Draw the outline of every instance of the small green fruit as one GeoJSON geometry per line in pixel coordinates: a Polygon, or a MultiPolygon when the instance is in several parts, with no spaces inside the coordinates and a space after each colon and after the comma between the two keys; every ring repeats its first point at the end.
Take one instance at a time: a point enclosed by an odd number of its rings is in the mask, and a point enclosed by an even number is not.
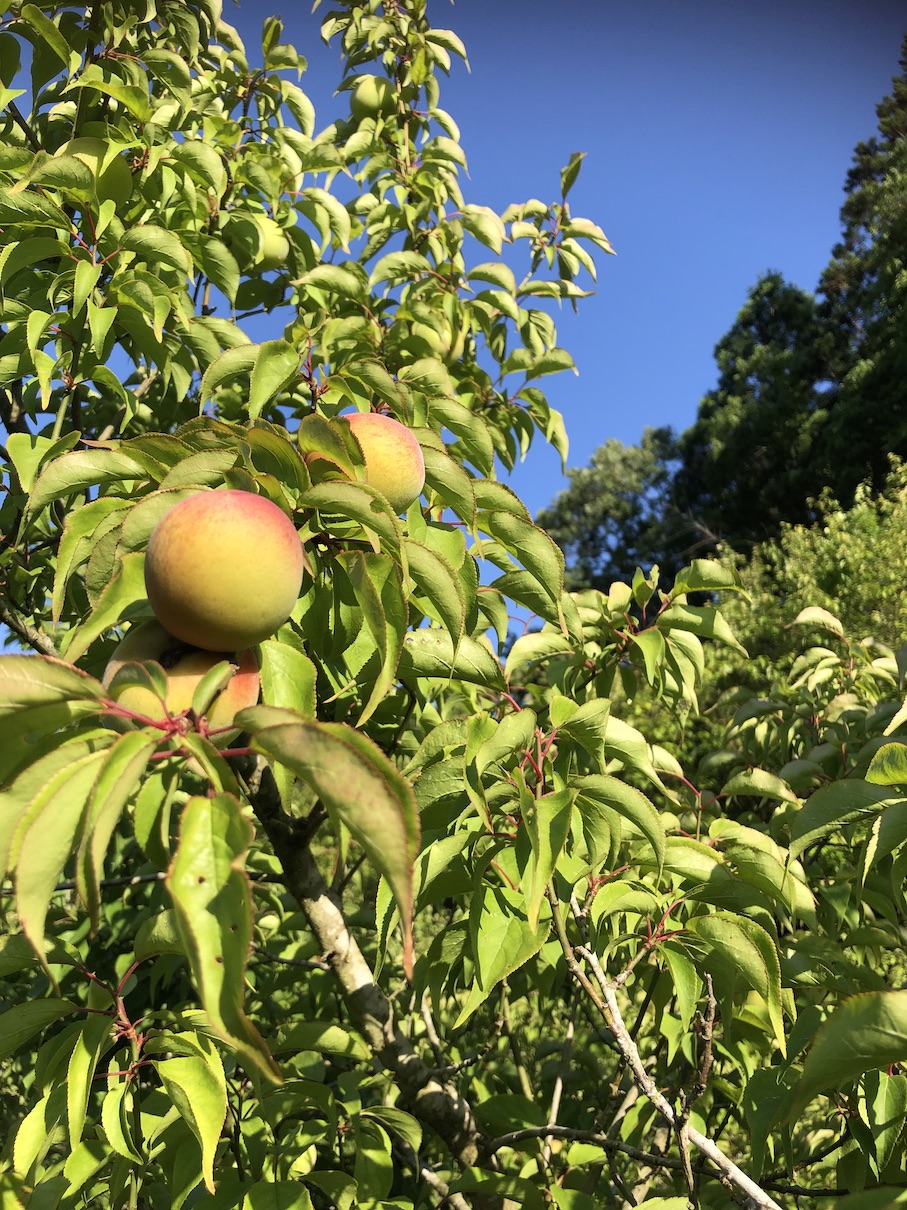
{"type": "Polygon", "coordinates": [[[290,250],[290,242],[283,230],[274,219],[267,216],[262,216],[257,220],[260,236],[260,252],[254,264],[263,271],[269,272],[283,267],[286,263],[290,250]]]}
{"type": "Polygon", "coordinates": [[[369,75],[362,78],[353,89],[351,97],[351,111],[354,118],[358,121],[368,118],[389,117],[395,111],[396,101],[393,88],[389,80],[383,77],[369,75]]]}
{"type": "Polygon", "coordinates": [[[61,148],[59,153],[74,156],[87,166],[94,176],[97,194],[99,201],[113,200],[118,208],[129,199],[132,191],[132,174],[126,160],[120,155],[109,156],[107,143],[96,137],[80,137],[70,141],[61,148]]]}

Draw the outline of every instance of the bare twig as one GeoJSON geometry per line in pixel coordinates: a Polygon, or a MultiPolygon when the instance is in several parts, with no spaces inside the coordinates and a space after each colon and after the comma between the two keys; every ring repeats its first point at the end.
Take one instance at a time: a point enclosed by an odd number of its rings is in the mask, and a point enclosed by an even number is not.
{"type": "MultiPolygon", "coordinates": [[[[577,951],[588,963],[592,970],[601,993],[610,1027],[639,1087],[665,1119],[673,1126],[678,1117],[674,1108],[657,1087],[643,1064],[641,1056],[624,1023],[614,987],[606,975],[593,951],[581,946],[577,951]]],[[[773,1198],[726,1156],[715,1143],[686,1122],[680,1125],[680,1131],[715,1165],[728,1181],[745,1194],[751,1207],[761,1207],[767,1210],[782,1210],[773,1198]]]]}

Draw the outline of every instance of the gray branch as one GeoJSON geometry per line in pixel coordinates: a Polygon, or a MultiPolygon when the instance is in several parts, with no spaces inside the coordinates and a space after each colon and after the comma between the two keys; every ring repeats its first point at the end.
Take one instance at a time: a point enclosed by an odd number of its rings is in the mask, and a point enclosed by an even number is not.
{"type": "Polygon", "coordinates": [[[283,868],[286,887],[300,905],[341,990],[352,1021],[382,1065],[394,1073],[405,1106],[436,1133],[464,1168],[478,1164],[485,1142],[474,1119],[470,1105],[451,1084],[437,1080],[396,1024],[391,1003],[378,985],[345,920],[340,900],[327,884],[305,840],[301,838],[297,823],[283,811],[274,777],[263,758],[242,757],[233,762],[246,780],[250,801],[283,868]]]}

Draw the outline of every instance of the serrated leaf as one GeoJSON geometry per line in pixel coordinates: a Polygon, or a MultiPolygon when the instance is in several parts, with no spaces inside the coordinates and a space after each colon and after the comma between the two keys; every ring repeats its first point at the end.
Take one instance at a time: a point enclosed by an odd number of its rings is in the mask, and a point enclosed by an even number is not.
{"type": "Polygon", "coordinates": [[[815,606],[811,606],[801,610],[791,625],[810,625],[817,626],[839,637],[844,637],[844,632],[842,624],[830,611],[815,606]]]}
{"type": "Polygon", "coordinates": [[[868,783],[876,785],[907,785],[907,744],[900,742],[891,742],[880,747],[873,756],[865,779],[868,783]]]}
{"type": "Polygon", "coordinates": [[[128,608],[146,599],[144,576],[144,552],[130,552],[122,556],[115,568],[113,576],[101,593],[92,611],[83,623],[66,633],[63,646],[67,658],[73,661],[80,659],[97,638],[122,620],[128,608]]]}
{"type": "Polygon", "coordinates": [[[227,1096],[226,1081],[220,1057],[211,1042],[198,1033],[188,1036],[200,1053],[159,1060],[154,1064],[166,1092],[197,1140],[201,1151],[201,1166],[205,1185],[210,1193],[214,1194],[214,1168],[215,1154],[227,1112],[227,1096]]]}
{"type": "Polygon", "coordinates": [[[533,799],[531,795],[523,796],[522,818],[529,834],[532,856],[532,860],[524,871],[522,881],[526,904],[527,923],[533,932],[538,928],[539,917],[547,886],[554,873],[569,834],[576,792],[566,787],[533,799]]]}
{"type": "Polygon", "coordinates": [[[321,1021],[297,1022],[280,1026],[271,1047],[274,1054],[295,1053],[306,1050],[361,1060],[371,1059],[371,1052],[366,1044],[358,1035],[332,1022],[321,1021]]]}
{"type": "Polygon", "coordinates": [[[153,269],[159,262],[187,273],[191,270],[191,257],[177,236],[163,228],[150,224],[131,227],[127,230],[120,241],[121,250],[133,252],[153,269]]]}
{"type": "Polygon", "coordinates": [[[453,639],[447,631],[433,628],[421,628],[406,635],[398,666],[398,676],[405,681],[426,677],[462,680],[500,690],[506,689],[500,664],[488,647],[469,636],[464,636],[454,651],[453,639]]]}
{"type": "Polygon", "coordinates": [[[243,1003],[245,969],[252,936],[251,893],[243,862],[254,832],[233,796],[221,793],[209,798],[191,797],[182,810],[179,844],[167,875],[167,885],[176,911],[179,930],[203,1006],[214,1031],[236,1051],[242,1062],[278,1083],[282,1078],[260,1034],[245,1014],[243,1003]]]}
{"type": "Polygon", "coordinates": [[[787,1051],[782,1019],[780,966],[775,944],[767,932],[753,920],[729,912],[719,911],[707,916],[694,917],[688,924],[688,929],[708,942],[722,964],[715,972],[718,995],[726,995],[728,990],[722,968],[740,978],[761,997],[767,1006],[777,1045],[783,1055],[787,1051]]]}
{"type": "Polygon", "coordinates": [[[67,453],[43,466],[28,501],[26,515],[32,517],[53,500],[80,492],[91,486],[113,483],[121,484],[125,480],[145,480],[148,476],[145,468],[139,461],[120,450],[94,449],[67,453]]]}
{"type": "Polygon", "coordinates": [[[790,852],[792,857],[797,857],[810,845],[825,836],[859,820],[870,820],[887,807],[907,801],[884,786],[878,786],[853,778],[823,786],[816,790],[792,820],[790,830],[790,852]]]}
{"type": "Polygon", "coordinates": [[[37,999],[16,1005],[0,1015],[0,1060],[5,1060],[14,1054],[32,1038],[63,1017],[78,1012],[78,1005],[63,999],[37,999]]]}
{"type": "Polygon", "coordinates": [[[368,699],[359,715],[357,726],[363,726],[394,686],[399,657],[405,638],[409,614],[402,590],[402,579],[399,567],[389,556],[360,551],[349,553],[343,561],[367,626],[376,644],[380,667],[368,699]]]}
{"type": "Polygon", "coordinates": [[[436,620],[440,622],[452,637],[455,648],[464,633],[467,611],[467,605],[463,582],[448,561],[438,552],[407,538],[405,544],[408,572],[419,592],[429,606],[434,607],[436,620]]]}
{"type": "Polygon", "coordinates": [[[420,828],[418,811],[410,784],[372,741],[345,725],[314,722],[274,708],[255,707],[238,714],[237,723],[252,734],[252,748],[286,765],[316,793],[332,816],[347,828],[389,883],[399,907],[404,930],[405,962],[412,963],[412,921],[413,903],[412,868],[419,846],[420,828]]]}
{"type": "Polygon", "coordinates": [[[73,701],[99,701],[106,697],[106,691],[101,683],[86,673],[59,659],[37,655],[0,655],[0,717],[12,715],[19,711],[73,701]]]}
{"type": "Polygon", "coordinates": [[[907,991],[875,991],[852,996],[837,1007],[818,1031],[806,1059],[800,1079],[793,1092],[787,1118],[794,1119],[816,1095],[836,1088],[866,1072],[884,1069],[907,1060],[907,991]]]}
{"type": "Polygon", "coordinates": [[[264,407],[292,382],[299,370],[300,356],[297,350],[284,340],[272,340],[259,345],[251,372],[250,389],[246,409],[249,417],[253,419],[259,416],[264,407]]]}
{"type": "Polygon", "coordinates": [[[671,600],[691,592],[743,591],[742,583],[736,570],[711,559],[694,559],[691,564],[679,571],[669,594],[671,600]]]}
{"type": "Polygon", "coordinates": [[[87,1016],[77,1036],[70,1058],[66,1074],[68,1128],[70,1149],[74,1150],[82,1140],[91,1086],[98,1062],[107,1045],[112,1042],[114,1021],[113,1012],[97,1011],[87,1016]]]}
{"type": "Polygon", "coordinates": [[[502,888],[483,884],[474,893],[470,910],[469,926],[477,968],[475,984],[454,1025],[457,1030],[481,1005],[495,987],[537,953],[548,936],[549,926],[545,923],[533,929],[521,913],[517,895],[502,888]]]}
{"type": "MultiPolygon", "coordinates": [[[[399,552],[402,540],[402,533],[399,520],[388,502],[380,493],[364,484],[335,480],[314,485],[299,498],[298,506],[341,515],[357,522],[389,545],[393,551],[399,552]]],[[[370,538],[377,554],[381,544],[370,538]]]]}
{"type": "Polygon", "coordinates": [[[589,775],[571,779],[570,784],[576,792],[576,804],[587,827],[594,828],[594,814],[603,807],[614,811],[634,826],[644,837],[654,852],[659,871],[665,861],[665,836],[660,817],[655,807],[641,791],[609,775],[589,775]]]}
{"type": "Polygon", "coordinates": [[[160,736],[143,731],[131,731],[118,739],[107,753],[94,786],[82,821],[81,838],[76,862],[77,880],[80,895],[95,929],[99,926],[100,902],[100,882],[107,848],[125,806],[139,785],[151,756],[158,746],[160,736]]]}
{"type": "Polygon", "coordinates": [[[106,757],[106,752],[102,750],[78,757],[59,771],[37,794],[20,820],[13,841],[12,852],[15,868],[16,902],[20,925],[44,964],[44,930],[46,916],[56,883],[72,851],[78,827],[100,768],[106,757]]]}
{"type": "Polygon", "coordinates": [[[799,804],[799,799],[788,784],[781,778],[763,769],[753,768],[738,771],[726,782],[721,791],[721,796],[746,796],[765,797],[799,804]]]}

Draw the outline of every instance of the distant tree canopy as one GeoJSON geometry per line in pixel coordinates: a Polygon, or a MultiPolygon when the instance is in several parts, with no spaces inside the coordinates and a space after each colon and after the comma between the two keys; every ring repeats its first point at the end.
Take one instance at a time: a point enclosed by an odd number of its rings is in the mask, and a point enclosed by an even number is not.
{"type": "Polygon", "coordinates": [[[742,551],[779,535],[783,524],[808,524],[818,516],[814,502],[827,487],[842,501],[849,500],[862,482],[879,491],[890,469],[890,454],[907,455],[907,80],[907,35],[893,89],[878,106],[878,135],[857,145],[845,185],[841,237],[813,295],[785,281],[779,273],[765,273],[750,290],[736,321],[715,347],[719,383],[701,399],[695,423],[679,436],[668,429],[646,432],[638,446],[626,447],[611,438],[595,452],[588,468],[570,470],[570,484],[538,518],[566,552],[574,585],[601,587],[643,565],[658,562],[666,573],[723,541],[742,551]]]}

